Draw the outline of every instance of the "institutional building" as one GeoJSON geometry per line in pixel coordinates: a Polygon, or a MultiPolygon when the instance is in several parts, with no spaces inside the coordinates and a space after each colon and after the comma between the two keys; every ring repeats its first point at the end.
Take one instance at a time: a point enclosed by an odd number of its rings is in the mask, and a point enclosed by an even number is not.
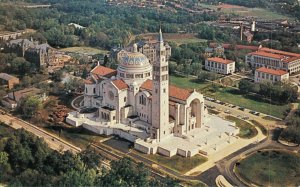
{"type": "Polygon", "coordinates": [[[116,135],[135,143],[134,144],[135,149],[148,154],[160,153],[166,156],[172,156],[178,154],[184,156],[192,156],[196,154],[201,150],[206,153],[210,151],[214,151],[215,146],[212,147],[211,143],[221,145],[224,139],[237,134],[238,131],[233,124],[220,118],[214,117],[218,119],[210,124],[220,121],[220,125],[229,124],[226,128],[215,128],[207,123],[209,118],[204,103],[203,95],[194,90],[182,89],[169,84],[169,71],[167,53],[161,31],[159,32],[159,41],[156,45],[156,59],[152,65],[146,56],[138,51],[138,44],[133,44],[133,51],[124,51],[123,57],[119,62],[117,70],[110,69],[99,65],[92,70],[89,77],[85,82],[84,102],[84,106],[83,110],[71,112],[65,120],[70,124],[76,126],[82,125],[83,127],[99,134],[116,135]]]}
{"type": "Polygon", "coordinates": [[[42,67],[40,66],[45,66],[55,61],[55,53],[56,53],[55,49],[46,43],[44,44],[38,44],[38,42],[34,42],[33,40],[23,39],[15,39],[17,40],[12,40],[6,43],[5,47],[4,48],[4,52],[9,53],[16,53],[18,56],[23,57],[28,61],[34,64],[38,68],[42,67]]]}
{"type": "Polygon", "coordinates": [[[206,70],[222,74],[226,75],[231,74],[235,72],[235,62],[231,60],[221,58],[217,57],[212,57],[214,58],[207,58],[205,62],[205,68],[206,70]]]}
{"type": "Polygon", "coordinates": [[[277,70],[264,67],[263,67],[256,69],[255,74],[255,82],[269,81],[273,83],[278,82],[287,82],[289,79],[289,73],[287,71],[281,70],[277,70]]]}
{"type": "Polygon", "coordinates": [[[267,48],[262,47],[258,49],[258,51],[253,52],[246,55],[246,62],[250,64],[253,69],[256,69],[261,67],[265,67],[275,69],[280,69],[288,72],[291,74],[300,71],[300,54],[293,53],[267,48]]]}
{"type": "MultiPolygon", "coordinates": [[[[149,39],[147,40],[143,40],[139,42],[136,44],[138,52],[144,54],[147,58],[149,60],[150,64],[154,64],[157,58],[157,46],[159,42],[158,40],[149,39]]],[[[112,49],[111,52],[111,58],[115,59],[118,61],[122,60],[122,59],[127,52],[133,52],[134,48],[133,46],[129,46],[125,48],[117,47],[112,49]]],[[[171,48],[167,42],[164,42],[164,46],[166,50],[166,58],[169,59],[171,55],[171,48]]]]}

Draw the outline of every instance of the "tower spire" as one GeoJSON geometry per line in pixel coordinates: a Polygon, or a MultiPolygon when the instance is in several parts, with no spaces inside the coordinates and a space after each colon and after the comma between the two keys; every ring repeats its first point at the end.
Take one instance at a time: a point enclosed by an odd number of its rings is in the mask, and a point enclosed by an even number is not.
{"type": "Polygon", "coordinates": [[[159,42],[163,42],[163,38],[161,29],[161,25],[160,24],[159,35],[159,42]]]}

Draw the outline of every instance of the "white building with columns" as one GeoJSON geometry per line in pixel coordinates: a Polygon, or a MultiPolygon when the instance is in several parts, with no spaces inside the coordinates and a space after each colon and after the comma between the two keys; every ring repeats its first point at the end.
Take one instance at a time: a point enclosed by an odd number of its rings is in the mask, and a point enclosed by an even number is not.
{"type": "MultiPolygon", "coordinates": [[[[207,115],[207,111],[205,107],[203,95],[194,90],[188,90],[169,85],[169,73],[168,61],[166,57],[166,49],[164,45],[161,30],[159,36],[159,42],[156,46],[157,50],[157,59],[152,66],[146,56],[138,52],[135,44],[133,52],[125,52],[123,57],[120,61],[117,70],[113,70],[99,65],[90,72],[90,77],[86,80],[85,85],[84,104],[85,108],[92,108],[96,109],[92,113],[78,112],[71,112],[67,118],[67,122],[75,126],[83,125],[86,128],[100,134],[113,135],[117,135],[130,141],[134,142],[134,147],[140,151],[151,154],[160,153],[167,156],[172,156],[175,154],[180,154],[184,156],[192,156],[199,153],[200,147],[196,145],[192,145],[184,140],[184,139],[202,128],[204,132],[207,115]],[[186,143],[170,146],[165,144],[171,142],[175,139],[179,139],[186,143]]],[[[230,130],[236,131],[236,127],[230,130]]]]}

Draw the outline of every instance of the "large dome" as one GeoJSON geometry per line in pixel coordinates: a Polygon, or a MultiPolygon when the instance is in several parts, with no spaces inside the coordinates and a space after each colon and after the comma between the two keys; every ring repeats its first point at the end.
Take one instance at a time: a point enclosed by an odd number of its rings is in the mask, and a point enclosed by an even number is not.
{"type": "Polygon", "coordinates": [[[128,67],[143,67],[148,66],[150,65],[149,61],[145,55],[141,53],[137,52],[126,52],[121,60],[120,65],[128,67]]]}
{"type": "Polygon", "coordinates": [[[142,84],[145,80],[150,79],[152,79],[152,66],[149,62],[148,58],[143,54],[139,52],[137,52],[136,47],[134,44],[134,52],[131,52],[125,51],[120,59],[119,65],[117,70],[118,72],[118,77],[122,79],[128,84],[130,84],[135,81],[139,84],[142,84]]]}

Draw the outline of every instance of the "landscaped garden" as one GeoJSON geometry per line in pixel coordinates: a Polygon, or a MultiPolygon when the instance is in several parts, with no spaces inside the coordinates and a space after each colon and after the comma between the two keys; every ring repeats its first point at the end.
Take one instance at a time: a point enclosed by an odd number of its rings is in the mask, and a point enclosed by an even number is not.
{"type": "Polygon", "coordinates": [[[272,151],[260,151],[252,155],[238,163],[237,164],[235,170],[241,177],[249,183],[253,183],[262,186],[270,186],[274,187],[279,186],[300,186],[300,155],[298,154],[276,151],[270,150],[272,151]]]}
{"type": "Polygon", "coordinates": [[[255,137],[258,133],[258,132],[254,126],[249,123],[245,121],[240,119],[233,116],[226,116],[225,118],[230,121],[235,122],[237,127],[240,129],[239,132],[238,136],[242,138],[249,139],[255,137]]]}
{"type": "Polygon", "coordinates": [[[253,95],[249,95],[241,94],[238,89],[229,88],[225,88],[215,84],[212,87],[212,83],[205,82],[200,84],[197,78],[177,76],[170,76],[170,83],[179,87],[190,89],[195,89],[205,95],[219,100],[225,102],[246,108],[252,110],[263,113],[280,118],[284,118],[286,111],[290,108],[290,104],[280,105],[273,104],[263,99],[259,96],[253,95]]]}

